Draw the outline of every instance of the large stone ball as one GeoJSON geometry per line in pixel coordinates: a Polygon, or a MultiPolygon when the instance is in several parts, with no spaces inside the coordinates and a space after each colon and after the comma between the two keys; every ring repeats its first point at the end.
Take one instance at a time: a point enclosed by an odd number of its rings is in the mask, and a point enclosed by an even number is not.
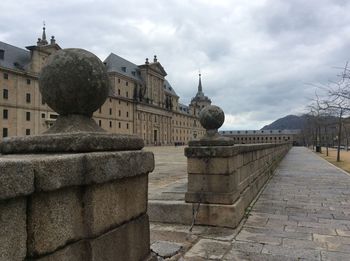
{"type": "Polygon", "coordinates": [[[204,107],[200,112],[199,115],[200,122],[203,127],[207,130],[216,130],[220,128],[224,122],[225,118],[225,116],[223,111],[220,107],[213,105],[212,105],[204,107]]]}
{"type": "Polygon", "coordinates": [[[54,110],[61,115],[77,114],[84,115],[91,117],[93,113],[102,105],[108,96],[109,90],[109,81],[106,69],[104,65],[97,56],[83,49],[63,49],[50,56],[45,67],[43,68],[39,77],[39,88],[45,102],[54,110]]]}

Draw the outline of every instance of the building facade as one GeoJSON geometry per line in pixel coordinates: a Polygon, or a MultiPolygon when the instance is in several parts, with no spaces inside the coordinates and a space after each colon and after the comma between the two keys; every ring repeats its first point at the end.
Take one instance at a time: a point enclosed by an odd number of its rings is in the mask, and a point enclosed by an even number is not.
{"type": "MultiPolygon", "coordinates": [[[[197,94],[188,106],[180,103],[179,98],[174,89],[166,79],[167,74],[155,55],[152,62],[147,59],[143,65],[136,65],[115,54],[111,53],[104,61],[109,76],[111,89],[107,101],[92,116],[99,125],[110,133],[129,134],[134,134],[142,137],[147,145],[187,144],[188,140],[201,137],[205,131],[201,126],[198,119],[199,112],[203,107],[211,104],[210,99],[204,95],[200,75],[197,94]]],[[[32,135],[40,134],[49,128],[58,116],[42,99],[38,84],[38,76],[48,57],[48,56],[61,49],[52,35],[49,43],[46,39],[45,26],[42,35],[38,40],[36,45],[26,47],[27,51],[0,41],[0,86],[1,90],[0,105],[1,116],[0,126],[2,133],[0,137],[32,135]]]]}
{"type": "Polygon", "coordinates": [[[300,136],[300,130],[231,130],[228,131],[220,131],[220,134],[224,135],[224,136],[232,138],[236,144],[244,144],[265,143],[279,143],[290,142],[294,145],[301,145],[300,136]]]}

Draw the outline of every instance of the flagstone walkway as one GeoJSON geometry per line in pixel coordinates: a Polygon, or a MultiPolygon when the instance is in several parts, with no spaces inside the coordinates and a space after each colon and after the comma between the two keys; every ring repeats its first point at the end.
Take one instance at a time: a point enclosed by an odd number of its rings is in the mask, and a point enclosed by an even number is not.
{"type": "Polygon", "coordinates": [[[284,158],[273,177],[266,186],[248,214],[248,218],[242,221],[241,225],[235,229],[195,226],[193,233],[188,233],[188,227],[179,225],[159,224],[151,223],[151,241],[164,240],[180,243],[183,247],[182,252],[172,260],[307,260],[350,260],[350,176],[327,162],[306,148],[294,147],[284,158]]]}

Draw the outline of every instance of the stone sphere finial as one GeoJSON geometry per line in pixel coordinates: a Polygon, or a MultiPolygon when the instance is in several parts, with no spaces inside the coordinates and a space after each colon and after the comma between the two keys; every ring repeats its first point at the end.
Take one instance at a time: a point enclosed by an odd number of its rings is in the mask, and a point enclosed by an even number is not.
{"type": "Polygon", "coordinates": [[[42,70],[39,79],[39,88],[45,102],[54,110],[61,115],[83,115],[89,117],[104,103],[108,96],[109,90],[109,81],[106,69],[104,65],[97,56],[85,50],[72,48],[60,50],[50,56],[45,67],[42,70]]]}
{"type": "Polygon", "coordinates": [[[216,131],[223,125],[225,117],[223,110],[219,107],[214,105],[210,105],[205,107],[200,111],[199,116],[200,122],[203,127],[208,131],[212,130],[216,130],[216,131]]]}

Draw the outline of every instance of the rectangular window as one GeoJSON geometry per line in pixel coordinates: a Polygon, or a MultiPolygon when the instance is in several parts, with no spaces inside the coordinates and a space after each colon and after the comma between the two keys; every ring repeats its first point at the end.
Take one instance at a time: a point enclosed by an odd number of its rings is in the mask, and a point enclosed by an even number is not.
{"type": "Polygon", "coordinates": [[[121,123],[119,121],[118,126],[120,129],[121,127],[121,123]]]}
{"type": "Polygon", "coordinates": [[[8,111],[9,110],[5,109],[3,111],[3,119],[8,119],[8,111]]]}
{"type": "Polygon", "coordinates": [[[4,79],[8,79],[8,74],[6,73],[4,73],[3,77],[4,79]]]}
{"type": "Polygon", "coordinates": [[[128,122],[126,126],[127,128],[128,129],[129,129],[129,125],[128,122]]]}
{"type": "Polygon", "coordinates": [[[31,102],[31,94],[30,93],[26,93],[26,102],[29,103],[31,102]]]}
{"type": "Polygon", "coordinates": [[[28,86],[29,85],[31,84],[31,80],[29,79],[26,80],[28,86]]]}
{"type": "Polygon", "coordinates": [[[129,117],[129,113],[127,111],[126,113],[126,117],[129,117]]]}
{"type": "Polygon", "coordinates": [[[128,90],[126,93],[126,97],[128,97],[128,90]]]}
{"type": "Polygon", "coordinates": [[[8,99],[8,89],[3,89],[3,99],[8,99]]]}
{"type": "Polygon", "coordinates": [[[99,113],[103,112],[102,111],[101,106],[99,109],[99,113]]]}
{"type": "Polygon", "coordinates": [[[118,83],[122,82],[121,81],[118,77],[118,83]]]}
{"type": "Polygon", "coordinates": [[[119,110],[118,113],[119,116],[121,116],[121,110],[119,110]]]}
{"type": "Polygon", "coordinates": [[[7,128],[3,128],[3,132],[2,137],[7,137],[8,135],[8,129],[7,128]]]}
{"type": "Polygon", "coordinates": [[[26,135],[30,135],[30,129],[26,129],[26,135]]]}
{"type": "Polygon", "coordinates": [[[118,89],[118,95],[120,95],[121,91],[120,93],[120,89],[118,89]]]}
{"type": "Polygon", "coordinates": [[[128,86],[128,82],[126,82],[126,86],[128,86]]]}
{"type": "Polygon", "coordinates": [[[30,121],[31,115],[31,113],[30,112],[26,112],[26,120],[29,121],[30,121]]]}
{"type": "Polygon", "coordinates": [[[112,108],[109,109],[109,114],[112,115],[112,108]]]}
{"type": "Polygon", "coordinates": [[[112,127],[112,121],[109,121],[109,125],[111,129],[112,127]]]}
{"type": "Polygon", "coordinates": [[[99,120],[99,126],[103,125],[102,124],[101,120],[99,120]]]}
{"type": "Polygon", "coordinates": [[[45,116],[45,113],[42,113],[41,116],[41,118],[45,118],[46,114],[45,116]]]}

